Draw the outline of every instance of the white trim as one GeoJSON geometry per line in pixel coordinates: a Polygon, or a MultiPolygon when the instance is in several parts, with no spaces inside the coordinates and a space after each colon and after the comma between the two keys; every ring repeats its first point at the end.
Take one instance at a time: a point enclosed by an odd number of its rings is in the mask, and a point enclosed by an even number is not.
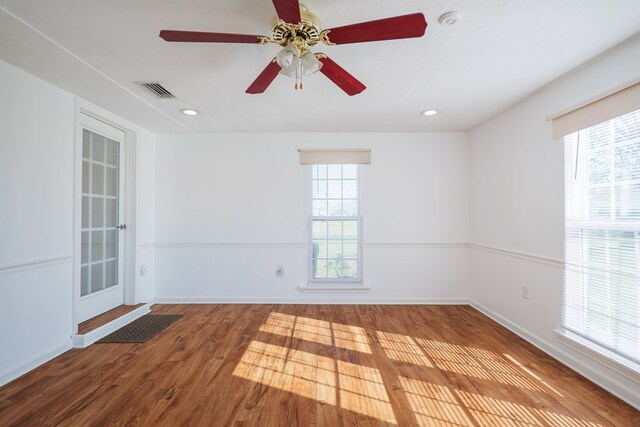
{"type": "Polygon", "coordinates": [[[297,287],[300,292],[319,293],[337,293],[368,292],[370,289],[370,287],[365,285],[348,284],[349,282],[344,281],[345,285],[343,286],[337,286],[332,282],[328,285],[324,285],[320,284],[316,281],[314,281],[314,284],[310,284],[297,287]]]}
{"type": "Polygon", "coordinates": [[[72,336],[73,348],[85,348],[102,338],[150,312],[151,304],[148,303],[140,307],[89,332],[85,334],[75,334],[72,336]]]}
{"type": "MultiPolygon", "coordinates": [[[[636,408],[640,410],[640,396],[637,392],[639,386],[634,388],[629,388],[608,376],[599,372],[575,359],[571,354],[541,338],[486,307],[472,300],[469,305],[511,331],[547,354],[588,379],[609,392],[636,408]]],[[[609,366],[603,366],[605,369],[609,366]]]]}
{"type": "Polygon", "coordinates": [[[62,344],[24,363],[1,374],[0,375],[0,387],[22,376],[71,349],[72,349],[72,340],[68,339],[62,344]]]}
{"type": "MultiPolygon", "coordinates": [[[[284,243],[278,242],[238,242],[234,243],[228,242],[159,242],[155,243],[146,243],[139,246],[141,248],[151,247],[160,248],[180,248],[184,247],[201,248],[248,247],[252,248],[269,247],[307,247],[309,243],[301,242],[284,243]]],[[[362,243],[363,248],[457,248],[468,248],[472,246],[471,244],[458,242],[419,242],[415,243],[399,242],[390,243],[378,242],[362,243]]]]}
{"type": "Polygon", "coordinates": [[[517,258],[562,268],[563,268],[565,264],[564,260],[538,255],[523,252],[515,251],[497,247],[478,244],[469,244],[470,248],[509,256],[517,258]]]}
{"type": "Polygon", "coordinates": [[[263,243],[251,242],[234,243],[216,242],[165,242],[167,243],[159,242],[161,243],[146,244],[149,246],[153,246],[156,248],[224,248],[231,247],[229,248],[239,247],[256,248],[287,247],[300,247],[304,248],[308,247],[307,243],[283,243],[267,242],[263,243]]]}
{"type": "Polygon", "coordinates": [[[610,369],[615,371],[619,374],[626,377],[630,380],[640,384],[640,364],[628,360],[605,348],[598,348],[599,346],[580,336],[570,331],[559,328],[555,330],[560,342],[565,345],[583,354],[598,363],[606,366],[610,369]]]}
{"type": "Polygon", "coordinates": [[[154,300],[156,304],[294,304],[317,305],[325,304],[340,305],[453,305],[469,305],[469,299],[465,298],[425,298],[395,297],[381,297],[350,299],[345,299],[345,295],[338,295],[334,297],[316,298],[310,299],[304,298],[254,297],[211,297],[207,296],[199,297],[158,297],[154,300]]]}
{"type": "Polygon", "coordinates": [[[363,243],[363,247],[368,248],[463,248],[465,249],[470,247],[470,243],[459,243],[437,242],[415,243],[382,243],[377,242],[373,243],[363,243]]]}
{"type": "Polygon", "coordinates": [[[45,266],[52,265],[69,262],[73,260],[73,254],[64,254],[64,255],[35,259],[23,261],[2,265],[0,265],[0,275],[7,274],[19,271],[42,267],[45,266]]]}

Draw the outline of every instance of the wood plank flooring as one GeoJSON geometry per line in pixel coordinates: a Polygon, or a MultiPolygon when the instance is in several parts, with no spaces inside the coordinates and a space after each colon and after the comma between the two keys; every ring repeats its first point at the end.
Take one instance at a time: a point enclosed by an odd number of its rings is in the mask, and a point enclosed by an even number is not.
{"type": "Polygon", "coordinates": [[[122,305],[115,308],[100,315],[83,322],[78,325],[78,334],[85,334],[98,328],[144,305],[145,304],[138,304],[136,305],[122,305]]]}
{"type": "Polygon", "coordinates": [[[96,344],[81,350],[72,350],[0,389],[0,426],[81,426],[106,425],[157,426],[452,426],[558,426],[563,427],[640,426],[640,413],[559,363],[468,306],[229,305],[154,305],[152,313],[183,314],[182,318],[144,344],[96,344]]]}

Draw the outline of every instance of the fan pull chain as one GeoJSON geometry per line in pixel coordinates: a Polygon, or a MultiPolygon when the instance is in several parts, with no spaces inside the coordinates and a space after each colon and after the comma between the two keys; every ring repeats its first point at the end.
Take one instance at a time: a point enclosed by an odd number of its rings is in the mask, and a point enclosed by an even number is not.
{"type": "Polygon", "coordinates": [[[304,74],[303,71],[302,61],[300,61],[300,90],[304,89],[303,88],[303,82],[302,84],[303,74],[304,74]]]}

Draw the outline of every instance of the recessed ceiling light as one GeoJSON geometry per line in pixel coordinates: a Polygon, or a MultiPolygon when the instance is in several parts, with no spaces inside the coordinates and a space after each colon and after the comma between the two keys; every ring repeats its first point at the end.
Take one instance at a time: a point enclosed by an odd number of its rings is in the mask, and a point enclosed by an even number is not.
{"type": "Polygon", "coordinates": [[[452,11],[444,14],[440,16],[439,20],[440,24],[444,25],[449,26],[456,24],[459,20],[460,19],[460,15],[458,12],[452,11]]]}
{"type": "Polygon", "coordinates": [[[436,110],[426,110],[421,112],[421,114],[424,116],[433,116],[438,114],[438,111],[436,110]]]}
{"type": "Polygon", "coordinates": [[[194,109],[182,109],[179,111],[185,115],[192,116],[197,116],[199,113],[199,111],[194,109]]]}

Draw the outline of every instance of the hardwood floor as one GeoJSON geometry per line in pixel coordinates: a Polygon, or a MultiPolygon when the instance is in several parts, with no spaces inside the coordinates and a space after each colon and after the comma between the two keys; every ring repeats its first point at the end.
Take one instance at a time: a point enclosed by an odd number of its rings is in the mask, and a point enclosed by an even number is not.
{"type": "Polygon", "coordinates": [[[102,425],[179,426],[362,426],[367,425],[502,426],[559,426],[563,427],[640,426],[640,413],[551,358],[468,306],[345,306],[307,305],[154,305],[152,313],[183,314],[182,318],[144,344],[95,344],[86,349],[70,351],[0,389],[0,426],[79,426],[102,425]]]}
{"type": "Polygon", "coordinates": [[[118,318],[146,304],[138,304],[136,305],[122,305],[93,318],[79,324],[78,327],[78,334],[85,334],[102,326],[109,322],[118,318]]]}

